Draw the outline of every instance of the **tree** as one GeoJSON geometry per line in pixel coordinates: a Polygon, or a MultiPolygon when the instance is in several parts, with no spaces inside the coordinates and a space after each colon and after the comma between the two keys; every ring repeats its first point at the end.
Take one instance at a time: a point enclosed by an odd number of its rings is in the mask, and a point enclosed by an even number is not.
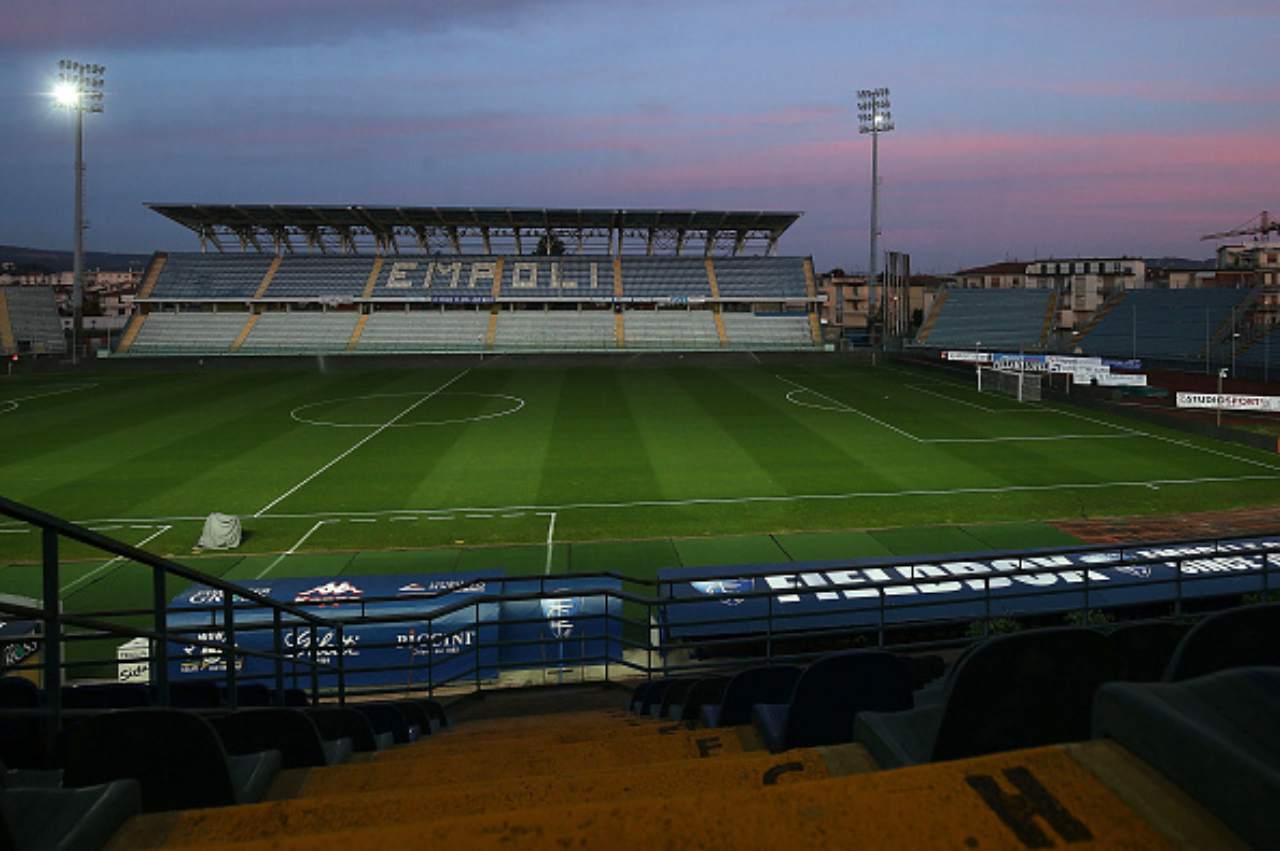
{"type": "Polygon", "coordinates": [[[566,248],[564,243],[557,235],[545,233],[539,239],[534,254],[546,256],[560,256],[566,254],[566,248]],[[550,237],[550,245],[548,251],[548,237],[550,237]]]}

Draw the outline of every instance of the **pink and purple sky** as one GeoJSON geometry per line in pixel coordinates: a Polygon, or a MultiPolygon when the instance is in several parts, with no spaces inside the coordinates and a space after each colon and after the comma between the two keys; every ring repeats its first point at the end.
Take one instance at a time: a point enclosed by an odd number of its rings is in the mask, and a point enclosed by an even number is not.
{"type": "Polygon", "coordinates": [[[910,251],[916,271],[943,271],[1010,258],[1115,254],[1209,256],[1213,247],[1197,235],[1234,226],[1280,203],[1280,93],[1275,62],[1280,6],[1275,0],[969,0],[905,0],[896,4],[567,0],[218,0],[0,0],[0,243],[69,248],[72,186],[70,117],[52,108],[47,95],[60,57],[108,65],[107,112],[87,119],[89,249],[120,251],[193,248],[193,237],[143,208],[142,201],[782,209],[806,212],[781,246],[786,254],[813,254],[819,268],[866,266],[870,142],[857,134],[854,90],[889,85],[898,129],[881,146],[883,248],[910,251]]]}

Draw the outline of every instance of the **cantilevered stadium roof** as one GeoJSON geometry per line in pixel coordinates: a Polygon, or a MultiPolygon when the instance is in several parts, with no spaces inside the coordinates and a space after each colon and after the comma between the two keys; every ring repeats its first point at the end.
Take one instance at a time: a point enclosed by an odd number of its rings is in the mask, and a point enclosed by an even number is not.
{"type": "Polygon", "coordinates": [[[169,203],[150,203],[146,206],[196,233],[203,247],[211,245],[218,250],[355,253],[370,249],[381,253],[436,252],[533,253],[541,237],[550,233],[574,253],[689,253],[706,254],[775,253],[778,238],[803,214],[795,212],[753,211],[574,209],[367,206],[260,205],[169,203]]]}

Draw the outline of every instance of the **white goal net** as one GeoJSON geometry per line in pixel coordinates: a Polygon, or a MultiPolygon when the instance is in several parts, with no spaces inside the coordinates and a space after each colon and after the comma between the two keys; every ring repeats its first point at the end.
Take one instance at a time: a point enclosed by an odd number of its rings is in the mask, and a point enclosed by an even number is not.
{"type": "Polygon", "coordinates": [[[1042,374],[1017,371],[1004,371],[982,366],[978,372],[978,392],[997,393],[1014,397],[1019,401],[1040,401],[1042,374]]]}

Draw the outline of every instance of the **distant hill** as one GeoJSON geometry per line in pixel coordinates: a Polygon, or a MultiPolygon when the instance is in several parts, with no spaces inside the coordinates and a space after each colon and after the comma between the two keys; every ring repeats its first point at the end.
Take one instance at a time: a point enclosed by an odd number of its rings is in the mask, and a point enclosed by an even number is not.
{"type": "MultiPolygon", "coordinates": [[[[73,267],[73,253],[69,251],[50,250],[4,245],[0,245],[0,263],[15,263],[20,271],[32,270],[51,272],[70,271],[73,267]]],[[[122,254],[90,251],[85,253],[85,266],[86,270],[99,269],[105,271],[127,271],[133,268],[144,268],[150,260],[151,254],[122,254]]]]}

